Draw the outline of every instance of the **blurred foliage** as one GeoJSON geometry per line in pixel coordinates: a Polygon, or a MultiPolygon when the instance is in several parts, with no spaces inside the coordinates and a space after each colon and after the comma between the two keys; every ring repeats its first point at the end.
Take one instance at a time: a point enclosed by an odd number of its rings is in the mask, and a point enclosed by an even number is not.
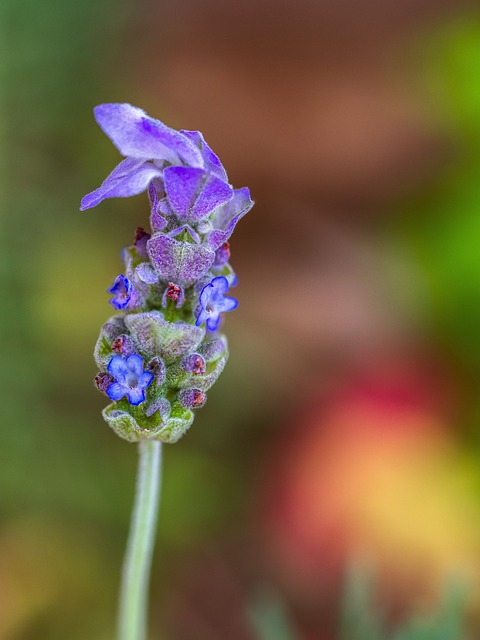
{"type": "MultiPolygon", "coordinates": [[[[105,101],[128,100],[142,105],[129,64],[128,34],[136,19],[136,5],[130,0],[85,0],[81,2],[4,0],[1,8],[4,117],[0,124],[4,152],[0,188],[4,201],[0,211],[2,306],[2,361],[0,387],[4,392],[0,440],[0,637],[5,640],[111,639],[118,579],[133,492],[136,450],[114,438],[99,416],[104,402],[88,383],[96,371],[90,354],[99,329],[108,314],[105,290],[120,264],[117,248],[129,243],[132,229],[146,216],[142,200],[106,202],[102,212],[78,213],[80,197],[96,186],[119,156],[107,140],[101,140],[92,117],[92,106],[105,101]]],[[[415,255],[422,290],[430,304],[426,332],[436,331],[457,359],[477,373],[480,360],[480,179],[480,16],[471,15],[438,28],[422,41],[423,71],[439,126],[450,135],[450,162],[428,187],[401,203],[392,235],[415,255]]],[[[262,389],[249,369],[247,344],[236,356],[236,371],[228,367],[189,438],[167,453],[159,538],[162,560],[157,562],[154,583],[160,601],[169,602],[167,579],[186,550],[225,532],[235,534],[252,498],[252,471],[258,461],[262,425],[273,421],[262,412],[262,389]]],[[[409,621],[395,636],[386,636],[382,618],[364,592],[354,590],[345,603],[343,640],[454,640],[460,636],[458,599],[451,595],[439,616],[409,621]]],[[[255,602],[248,614],[260,640],[294,638],[283,605],[269,594],[255,602]]]]}
{"type": "Polygon", "coordinates": [[[462,590],[452,587],[446,591],[445,595],[436,612],[420,616],[408,617],[404,622],[400,623],[394,631],[388,631],[386,620],[387,616],[373,596],[372,576],[363,570],[356,568],[350,572],[345,587],[341,625],[340,640],[465,640],[467,636],[463,619],[464,595],[462,590]]]}
{"type": "MultiPolygon", "coordinates": [[[[357,567],[350,571],[345,582],[338,640],[467,640],[464,618],[465,595],[462,589],[452,586],[446,590],[436,612],[408,617],[401,623],[394,625],[387,623],[387,614],[374,597],[374,577],[363,568],[357,567]]],[[[285,606],[280,597],[271,590],[265,588],[258,592],[249,609],[249,617],[256,635],[256,640],[294,640],[300,637],[294,630],[285,606]]]]}
{"type": "Polygon", "coordinates": [[[265,587],[258,591],[255,598],[253,598],[248,614],[251,623],[256,635],[256,640],[295,640],[296,636],[290,623],[283,601],[270,589],[265,587]]]}
{"type": "Polygon", "coordinates": [[[430,312],[428,326],[435,328],[444,345],[461,364],[478,371],[480,360],[480,286],[480,253],[478,249],[480,234],[480,78],[480,15],[470,14],[447,23],[421,41],[421,53],[417,54],[423,58],[422,84],[426,89],[431,108],[438,125],[449,140],[448,155],[449,159],[443,171],[439,172],[429,185],[407,200],[399,203],[400,231],[417,262],[418,273],[430,312]]]}

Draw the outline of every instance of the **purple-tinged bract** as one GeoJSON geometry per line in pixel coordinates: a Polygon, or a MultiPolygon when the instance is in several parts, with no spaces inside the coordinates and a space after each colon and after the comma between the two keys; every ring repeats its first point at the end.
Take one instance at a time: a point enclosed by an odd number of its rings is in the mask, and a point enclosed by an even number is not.
{"type": "Polygon", "coordinates": [[[171,209],[180,221],[194,223],[206,217],[219,206],[231,200],[233,196],[233,189],[227,183],[208,172],[202,169],[178,166],[165,168],[164,177],[165,189],[171,209]]]}

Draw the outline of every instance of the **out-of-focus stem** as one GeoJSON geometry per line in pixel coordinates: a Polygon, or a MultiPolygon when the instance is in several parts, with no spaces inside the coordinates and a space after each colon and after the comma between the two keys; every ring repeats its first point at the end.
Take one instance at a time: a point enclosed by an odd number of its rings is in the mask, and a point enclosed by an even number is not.
{"type": "Polygon", "coordinates": [[[148,608],[148,588],[155,536],[160,489],[161,463],[161,442],[155,441],[140,441],[139,446],[139,461],[135,500],[125,558],[123,568],[120,594],[119,613],[118,640],[146,640],[148,608]]]}

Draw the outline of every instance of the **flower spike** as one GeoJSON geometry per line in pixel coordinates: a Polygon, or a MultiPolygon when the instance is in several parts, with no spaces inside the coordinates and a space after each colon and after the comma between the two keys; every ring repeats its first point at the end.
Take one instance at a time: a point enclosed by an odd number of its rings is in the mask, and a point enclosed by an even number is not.
{"type": "Polygon", "coordinates": [[[132,442],[143,440],[177,441],[192,424],[195,409],[200,408],[206,400],[206,392],[222,372],[228,357],[227,341],[219,332],[221,316],[239,306],[237,300],[226,294],[238,280],[230,264],[230,238],[238,222],[253,206],[248,188],[232,189],[221,161],[198,131],[176,130],[149,116],[142,110],[127,103],[98,105],[94,111],[97,122],[124,157],[99,188],[82,199],[81,210],[93,208],[106,198],[136,195],[148,191],[151,229],[136,228],[133,244],[123,249],[124,273],[116,277],[108,292],[112,295],[110,303],[118,313],[105,324],[95,347],[95,358],[100,370],[94,384],[113,401],[103,412],[106,421],[118,435],[132,442]]]}

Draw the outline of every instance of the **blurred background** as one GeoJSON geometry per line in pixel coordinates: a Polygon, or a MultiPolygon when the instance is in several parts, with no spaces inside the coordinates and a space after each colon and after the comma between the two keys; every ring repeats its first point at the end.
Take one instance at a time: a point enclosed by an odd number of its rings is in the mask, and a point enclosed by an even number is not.
{"type": "Polygon", "coordinates": [[[406,639],[479,640],[480,627],[480,4],[461,0],[285,0],[205,0],[50,0],[46,2],[6,0],[2,3],[1,232],[2,319],[0,465],[0,640],[105,640],[113,638],[118,584],[134,489],[136,448],[116,438],[99,415],[105,401],[90,383],[96,372],[91,353],[101,325],[112,312],[105,292],[121,269],[120,248],[130,243],[135,226],[148,224],[147,196],[106,201],[86,214],[78,211],[81,196],[97,187],[120,159],[117,151],[96,125],[91,109],[101,102],[131,102],[175,128],[200,129],[224,162],[234,187],[249,186],[257,205],[238,227],[232,243],[232,262],[239,276],[239,310],[226,319],[232,359],[186,438],[165,449],[164,489],[152,581],[151,640],[367,640],[406,639]]]}

